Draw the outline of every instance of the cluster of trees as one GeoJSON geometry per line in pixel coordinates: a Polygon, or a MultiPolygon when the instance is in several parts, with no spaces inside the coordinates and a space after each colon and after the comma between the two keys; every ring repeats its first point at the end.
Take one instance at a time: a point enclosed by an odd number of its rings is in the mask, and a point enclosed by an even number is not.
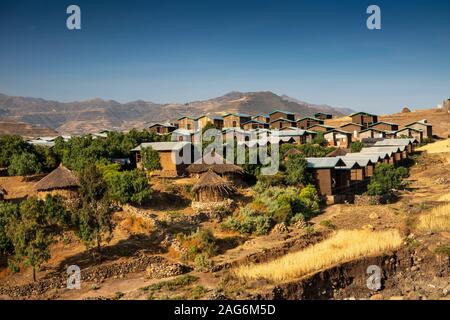
{"type": "Polygon", "coordinates": [[[32,197],[19,204],[0,202],[0,253],[8,256],[8,263],[14,270],[20,265],[27,265],[33,268],[33,279],[36,280],[36,270],[50,258],[50,245],[65,231],[73,231],[85,245],[88,248],[98,248],[92,252],[95,260],[96,252],[100,256],[101,243],[110,241],[114,224],[112,218],[113,211],[112,200],[102,173],[94,164],[83,169],[80,174],[80,197],[75,201],[71,201],[70,204],[65,203],[61,197],[48,195],[44,200],[32,197]]]}
{"type": "Polygon", "coordinates": [[[18,136],[0,136],[0,167],[4,167],[8,169],[8,175],[27,175],[44,172],[55,168],[58,164],[58,158],[51,150],[45,147],[31,145],[18,136]]]}
{"type": "Polygon", "coordinates": [[[58,164],[62,162],[69,168],[78,172],[88,165],[94,163],[109,161],[115,158],[129,158],[133,160],[131,156],[131,150],[138,145],[144,142],[155,142],[169,139],[164,136],[159,136],[152,132],[146,131],[131,130],[129,133],[113,132],[109,132],[106,138],[95,138],[90,135],[75,137],[66,142],[61,136],[55,140],[55,146],[51,148],[41,146],[31,145],[18,136],[4,136],[0,137],[0,167],[8,167],[8,175],[29,175],[53,170],[58,164]]]}
{"type": "Polygon", "coordinates": [[[115,158],[129,158],[133,160],[131,156],[131,150],[138,145],[144,142],[158,142],[169,138],[165,136],[159,136],[153,132],[145,131],[132,130],[128,133],[116,132],[109,132],[106,138],[94,138],[90,135],[79,137],[74,137],[66,142],[61,138],[56,139],[53,150],[67,167],[76,171],[81,171],[87,165],[93,163],[109,161],[115,158]]]}

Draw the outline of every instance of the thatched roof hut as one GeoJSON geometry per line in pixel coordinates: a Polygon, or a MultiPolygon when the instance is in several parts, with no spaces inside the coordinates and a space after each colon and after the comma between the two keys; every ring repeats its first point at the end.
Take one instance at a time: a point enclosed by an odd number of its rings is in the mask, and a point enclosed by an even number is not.
{"type": "Polygon", "coordinates": [[[233,183],[238,184],[242,184],[242,179],[244,172],[241,167],[227,161],[217,154],[211,155],[211,154],[205,156],[187,167],[187,172],[191,175],[199,175],[207,172],[211,170],[212,171],[224,179],[233,183]]]}
{"type": "Polygon", "coordinates": [[[219,202],[223,201],[228,198],[234,190],[233,186],[230,182],[226,181],[219,176],[212,170],[209,170],[201,176],[197,183],[193,186],[192,190],[195,194],[195,200],[201,202],[219,202]]]}
{"type": "Polygon", "coordinates": [[[35,184],[35,189],[40,193],[56,193],[66,195],[64,191],[73,191],[77,189],[80,185],[78,177],[71,171],[62,165],[60,166],[35,184]]]}

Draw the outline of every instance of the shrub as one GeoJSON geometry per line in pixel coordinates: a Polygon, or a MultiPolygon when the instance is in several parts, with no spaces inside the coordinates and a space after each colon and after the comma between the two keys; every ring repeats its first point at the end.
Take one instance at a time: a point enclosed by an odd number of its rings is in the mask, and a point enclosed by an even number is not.
{"type": "Polygon", "coordinates": [[[392,164],[377,164],[374,171],[370,184],[368,186],[368,195],[381,195],[387,193],[393,189],[397,189],[401,187],[403,178],[406,177],[408,172],[406,168],[402,167],[395,168],[392,164]]]}
{"type": "Polygon", "coordinates": [[[352,153],[356,153],[361,151],[363,147],[363,143],[359,141],[356,141],[351,143],[350,148],[352,153]]]}
{"type": "Polygon", "coordinates": [[[141,204],[150,198],[152,191],[148,183],[147,177],[145,173],[137,170],[131,171],[118,172],[112,175],[106,180],[108,185],[108,189],[110,193],[111,199],[115,200],[122,204],[130,203],[134,203],[141,204]]]}
{"type": "Polygon", "coordinates": [[[157,151],[150,147],[146,147],[148,148],[143,148],[141,151],[142,161],[145,168],[146,169],[151,171],[155,170],[159,170],[161,169],[161,165],[159,155],[157,151]]]}
{"type": "Polygon", "coordinates": [[[187,249],[187,254],[183,258],[188,260],[195,261],[197,255],[201,254],[208,258],[209,258],[217,254],[218,250],[217,241],[213,234],[211,230],[207,229],[202,229],[198,228],[197,231],[187,236],[182,234],[178,235],[178,238],[184,248],[187,249]]]}
{"type": "Polygon", "coordinates": [[[228,217],[222,224],[222,228],[236,231],[242,233],[259,235],[263,235],[269,232],[273,225],[273,220],[269,217],[263,214],[259,214],[248,206],[243,208],[237,217],[228,217]]]}

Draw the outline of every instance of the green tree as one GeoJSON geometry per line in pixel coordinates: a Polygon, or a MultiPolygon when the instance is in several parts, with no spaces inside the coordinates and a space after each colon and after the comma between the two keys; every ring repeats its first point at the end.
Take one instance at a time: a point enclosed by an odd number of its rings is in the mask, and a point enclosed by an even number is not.
{"type": "Polygon", "coordinates": [[[299,154],[291,154],[288,158],[285,164],[286,170],[286,174],[285,181],[290,185],[299,185],[303,184],[304,185],[309,183],[311,179],[310,174],[306,170],[307,162],[303,155],[299,154]]]}
{"type": "Polygon", "coordinates": [[[19,214],[18,206],[16,204],[0,201],[0,253],[5,255],[7,254],[11,254],[13,250],[13,246],[10,239],[7,234],[7,227],[10,222],[15,219],[19,214]]]}
{"type": "Polygon", "coordinates": [[[147,177],[145,173],[137,170],[130,171],[118,172],[116,174],[112,174],[107,180],[109,191],[112,199],[122,204],[130,203],[134,203],[141,204],[150,198],[152,191],[148,183],[147,177]]]}
{"type": "Polygon", "coordinates": [[[23,263],[32,267],[33,271],[33,281],[36,281],[36,270],[45,262],[49,260],[50,256],[49,246],[54,242],[55,237],[62,232],[64,226],[64,222],[67,221],[66,214],[62,201],[59,197],[48,196],[45,201],[40,200],[36,198],[30,198],[20,204],[20,215],[15,214],[10,217],[7,229],[7,235],[11,242],[14,248],[14,263],[23,263]]]}
{"type": "Polygon", "coordinates": [[[396,168],[391,164],[377,164],[373,173],[370,184],[368,186],[368,195],[381,195],[386,193],[394,189],[399,189],[402,185],[403,178],[407,176],[408,172],[407,168],[401,167],[396,168]]]}
{"type": "Polygon", "coordinates": [[[17,175],[24,176],[38,173],[42,172],[42,166],[37,157],[34,153],[25,152],[13,155],[8,168],[8,174],[12,176],[17,175]]]}
{"type": "Polygon", "coordinates": [[[161,167],[160,158],[158,152],[151,147],[146,147],[148,148],[143,148],[141,151],[142,161],[145,168],[145,169],[153,171],[154,170],[159,170],[163,167],[161,167]]]}
{"type": "Polygon", "coordinates": [[[61,162],[60,159],[54,151],[53,148],[49,148],[44,146],[35,146],[34,149],[39,162],[42,166],[43,171],[49,172],[56,168],[59,164],[61,162]]]}
{"type": "Polygon", "coordinates": [[[352,153],[356,153],[361,151],[363,147],[363,143],[359,141],[355,141],[351,143],[350,148],[352,153]]]}
{"type": "Polygon", "coordinates": [[[101,245],[103,241],[110,242],[114,224],[112,218],[113,211],[111,206],[111,202],[108,193],[107,184],[104,180],[101,171],[93,164],[84,168],[80,174],[80,201],[78,210],[73,216],[73,222],[76,228],[77,233],[79,237],[88,248],[97,246],[97,253],[101,256],[101,245]]]}
{"type": "Polygon", "coordinates": [[[19,136],[10,136],[6,135],[0,137],[0,167],[8,167],[14,155],[18,155],[25,152],[32,152],[32,146],[25,141],[19,136]]]}

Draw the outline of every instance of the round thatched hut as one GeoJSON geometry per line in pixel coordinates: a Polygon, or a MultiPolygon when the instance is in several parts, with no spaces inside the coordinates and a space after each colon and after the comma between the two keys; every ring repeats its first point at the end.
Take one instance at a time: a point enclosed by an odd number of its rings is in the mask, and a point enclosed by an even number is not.
{"type": "Polygon", "coordinates": [[[231,182],[235,184],[241,184],[243,180],[243,176],[244,172],[242,168],[232,163],[230,163],[225,160],[217,154],[210,156],[206,159],[204,158],[197,161],[187,167],[187,171],[191,176],[198,177],[203,174],[211,170],[212,171],[227,181],[231,182]]]}
{"type": "Polygon", "coordinates": [[[0,187],[0,200],[4,200],[5,196],[7,195],[7,191],[1,186],[0,187]]]}
{"type": "Polygon", "coordinates": [[[234,188],[230,182],[226,181],[219,176],[212,170],[209,170],[201,176],[197,183],[193,186],[192,190],[195,194],[195,201],[205,203],[213,203],[222,202],[228,199],[233,192],[234,188]]]}
{"type": "Polygon", "coordinates": [[[36,190],[37,190],[39,198],[45,198],[45,196],[49,194],[54,195],[59,195],[69,199],[77,196],[79,194],[77,193],[79,186],[79,180],[75,174],[71,171],[62,165],[61,165],[34,185],[36,190]]]}

